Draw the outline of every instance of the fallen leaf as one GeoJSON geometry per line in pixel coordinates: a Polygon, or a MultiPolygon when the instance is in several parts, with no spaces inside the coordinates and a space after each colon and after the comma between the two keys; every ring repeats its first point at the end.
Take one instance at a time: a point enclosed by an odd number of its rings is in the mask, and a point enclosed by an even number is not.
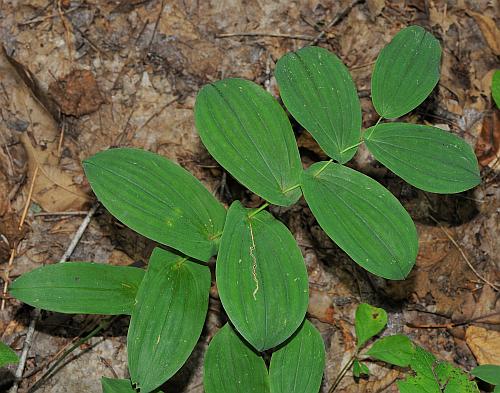
{"type": "Polygon", "coordinates": [[[476,326],[469,326],[466,331],[466,342],[473,353],[477,360],[478,364],[500,364],[500,332],[491,330],[476,326]]]}
{"type": "Polygon", "coordinates": [[[85,70],[75,70],[62,78],[50,84],[49,89],[50,96],[54,99],[60,108],[61,112],[67,115],[78,117],[95,112],[101,105],[104,101],[99,90],[96,80],[92,72],[85,70]]]}
{"type": "Polygon", "coordinates": [[[486,166],[490,163],[495,160],[499,153],[500,149],[500,113],[497,111],[492,111],[485,115],[483,119],[482,127],[475,146],[475,153],[481,166],[486,166]]]}
{"type": "Polygon", "coordinates": [[[474,18],[480,29],[488,45],[496,56],[500,55],[500,31],[497,26],[495,22],[492,18],[485,15],[474,12],[468,11],[467,13],[474,18]]]}

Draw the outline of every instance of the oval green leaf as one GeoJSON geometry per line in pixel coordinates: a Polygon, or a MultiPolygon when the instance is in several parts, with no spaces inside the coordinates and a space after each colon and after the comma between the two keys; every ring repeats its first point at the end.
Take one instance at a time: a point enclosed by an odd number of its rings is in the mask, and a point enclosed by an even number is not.
{"type": "Polygon", "coordinates": [[[360,104],[355,85],[346,67],[337,56],[325,49],[310,46],[285,55],[277,62],[275,74],[283,101],[289,111],[305,129],[309,131],[325,153],[340,163],[344,163],[350,160],[355,154],[360,137],[361,123],[362,119],[360,104]]]}
{"type": "Polygon", "coordinates": [[[133,310],[127,339],[129,367],[132,382],[143,392],[149,392],[158,387],[175,374],[186,361],[197,343],[203,327],[208,307],[208,298],[211,281],[209,268],[157,247],[151,256],[146,274],[138,290],[135,306],[133,310]]]}
{"type": "Polygon", "coordinates": [[[203,143],[212,156],[232,175],[250,190],[273,204],[287,206],[296,202],[301,194],[299,188],[289,189],[298,184],[302,167],[295,138],[289,121],[285,112],[272,95],[254,83],[243,79],[227,79],[204,86],[197,96],[195,107],[195,123],[203,143]]]}
{"type": "Polygon", "coordinates": [[[257,353],[241,338],[236,333],[228,323],[216,333],[211,341],[205,355],[204,366],[204,383],[205,393],[233,393],[237,391],[239,393],[269,393],[269,379],[267,369],[263,358],[257,353]]]}
{"type": "Polygon", "coordinates": [[[230,206],[221,241],[216,267],[216,276],[219,293],[223,306],[236,329],[255,349],[262,351],[279,345],[292,335],[304,319],[308,302],[308,276],[302,255],[292,235],[285,226],[266,211],[261,211],[249,217],[254,210],[245,208],[237,201],[230,206]]]}
{"type": "Polygon", "coordinates": [[[138,288],[144,276],[144,270],[134,267],[114,266],[97,263],[79,262],[65,262],[41,267],[24,274],[13,282],[9,290],[11,295],[19,300],[32,306],[51,311],[63,313],[115,315],[124,314],[131,314],[138,288]]]}
{"type": "Polygon", "coordinates": [[[403,335],[394,335],[390,336],[384,337],[376,341],[370,349],[365,354],[375,359],[383,361],[390,364],[404,367],[408,367],[414,355],[415,351],[414,345],[408,337],[403,335]]]}
{"type": "Polygon", "coordinates": [[[333,163],[320,162],[313,165],[302,174],[302,186],[305,198],[318,222],[328,236],[356,262],[371,273],[388,279],[401,280],[407,276],[415,262],[418,249],[418,237],[414,223],[404,208],[390,192],[374,180],[352,169],[333,163]]]}
{"type": "Polygon", "coordinates": [[[464,191],[473,187],[480,183],[480,177],[477,159],[471,146],[461,138],[435,127],[404,123],[385,123],[369,128],[365,133],[365,143],[376,159],[396,174],[412,185],[425,191],[439,193],[456,193],[464,191]]]}
{"type": "Polygon", "coordinates": [[[101,381],[102,389],[103,393],[137,393],[135,389],[133,388],[130,380],[126,379],[115,379],[103,377],[102,376],[101,381]]]}
{"type": "Polygon", "coordinates": [[[480,379],[491,384],[496,385],[500,385],[500,365],[487,364],[481,365],[474,368],[471,372],[471,374],[480,379]]]}
{"type": "Polygon", "coordinates": [[[324,342],[318,330],[306,319],[302,325],[295,334],[276,351],[272,355],[269,372],[270,376],[271,393],[316,393],[319,391],[325,365],[325,349],[324,342]]]}
{"type": "Polygon", "coordinates": [[[178,165],[159,155],[139,149],[121,148],[101,152],[84,161],[85,173],[97,197],[116,218],[135,231],[151,239],[174,248],[189,256],[202,260],[207,260],[217,252],[218,240],[223,228],[225,217],[225,209],[195,177],[178,165]]]}
{"type": "Polygon", "coordinates": [[[424,101],[436,85],[440,76],[441,49],[439,41],[435,37],[420,26],[410,26],[400,31],[387,46],[383,48],[378,57],[373,71],[371,87],[373,104],[379,115],[385,118],[397,118],[411,111],[424,101]]]}
{"type": "Polygon", "coordinates": [[[0,342],[0,367],[3,367],[10,364],[18,363],[19,359],[15,351],[13,350],[8,346],[2,342],[0,342]]]}
{"type": "Polygon", "coordinates": [[[355,318],[355,327],[357,346],[358,349],[362,347],[368,340],[383,330],[387,324],[388,319],[386,311],[384,309],[375,307],[365,303],[361,303],[356,309],[355,318]]]}

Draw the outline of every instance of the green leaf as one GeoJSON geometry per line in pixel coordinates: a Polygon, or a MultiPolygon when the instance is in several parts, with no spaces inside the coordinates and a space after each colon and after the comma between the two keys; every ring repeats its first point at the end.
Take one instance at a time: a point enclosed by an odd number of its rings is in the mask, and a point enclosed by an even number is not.
{"type": "Polygon", "coordinates": [[[493,75],[491,88],[492,96],[496,104],[497,108],[500,108],[500,70],[496,70],[493,75]]]}
{"type": "Polygon", "coordinates": [[[412,342],[407,336],[401,335],[390,336],[384,337],[376,341],[372,347],[367,351],[366,355],[378,360],[380,360],[395,365],[403,367],[407,367],[410,363],[413,357],[415,350],[412,342]]]}
{"type": "Polygon", "coordinates": [[[297,332],[278,349],[272,355],[269,371],[270,375],[271,393],[317,393],[320,387],[325,365],[325,348],[323,339],[318,331],[309,321],[305,320],[297,332]]]}
{"type": "Polygon", "coordinates": [[[404,123],[384,123],[368,129],[365,135],[365,143],[376,159],[410,184],[425,191],[440,193],[455,193],[464,191],[473,187],[480,183],[480,177],[477,159],[471,146],[461,138],[435,127],[404,123]]]}
{"type": "Polygon", "coordinates": [[[102,377],[101,382],[103,393],[136,393],[136,390],[132,386],[130,379],[114,379],[110,378],[102,377]]]}
{"type": "Polygon", "coordinates": [[[374,180],[352,169],[333,163],[318,162],[302,173],[302,186],[305,198],[318,222],[328,236],[356,262],[371,273],[389,279],[400,280],[407,276],[415,262],[418,249],[418,237],[414,223],[406,211],[390,192],[374,180]]]}
{"type": "Polygon", "coordinates": [[[218,240],[223,228],[225,217],[225,209],[195,177],[178,165],[159,155],[139,149],[120,148],[101,152],[84,161],[85,172],[95,194],[112,215],[135,231],[151,239],[174,248],[188,255],[201,260],[207,260],[217,252],[218,240]]]}
{"type": "Polygon", "coordinates": [[[338,57],[327,50],[318,47],[310,46],[285,55],[277,62],[275,75],[280,89],[280,94],[286,107],[302,126],[309,131],[326,153],[340,163],[344,163],[350,160],[356,152],[360,137],[361,121],[361,108],[355,85],[346,67],[338,57]]]}
{"type": "Polygon", "coordinates": [[[204,383],[205,393],[269,393],[269,378],[265,363],[262,357],[258,354],[245,342],[237,334],[227,323],[223,328],[219,330],[210,343],[205,356],[204,365],[204,383]]]}
{"type": "Polygon", "coordinates": [[[500,385],[497,385],[494,390],[493,393],[500,393],[500,385]]]}
{"type": "Polygon", "coordinates": [[[481,365],[474,368],[471,372],[471,374],[480,379],[491,384],[496,385],[500,385],[500,365],[486,364],[485,365],[481,365]]]}
{"type": "Polygon", "coordinates": [[[353,363],[353,376],[357,378],[359,378],[362,374],[366,375],[370,375],[370,373],[369,369],[366,364],[360,362],[356,359],[353,363]]]}
{"type": "Polygon", "coordinates": [[[379,115],[385,118],[398,118],[412,110],[422,103],[431,92],[438,82],[440,75],[441,47],[439,41],[432,35],[419,26],[410,26],[400,31],[380,53],[377,59],[372,76],[372,98],[374,106],[379,115]]]}
{"type": "Polygon", "coordinates": [[[63,313],[116,315],[123,314],[131,314],[138,288],[144,276],[144,270],[134,267],[114,266],[97,263],[81,262],[66,262],[41,267],[24,274],[13,282],[9,290],[11,295],[21,301],[30,305],[47,310],[63,313]]]}
{"type": "Polygon", "coordinates": [[[449,363],[443,361],[435,366],[435,373],[438,379],[441,386],[444,387],[444,393],[480,393],[476,383],[470,380],[467,374],[460,369],[456,367],[449,363]]]}
{"type": "Polygon", "coordinates": [[[232,323],[242,336],[260,352],[279,345],[292,335],[304,319],[308,302],[308,278],[304,260],[295,240],[286,227],[265,210],[248,217],[255,210],[243,208],[237,200],[229,208],[216,266],[216,276],[220,299],[232,323]]]}
{"type": "Polygon", "coordinates": [[[417,346],[415,349],[414,355],[410,363],[412,369],[416,375],[407,377],[405,381],[397,381],[397,385],[401,393],[475,393],[479,393],[479,390],[474,382],[469,380],[466,373],[446,362],[437,360],[432,354],[417,346]]]}
{"type": "Polygon", "coordinates": [[[208,307],[208,298],[211,281],[209,268],[157,247],[150,258],[148,269],[137,294],[137,303],[133,310],[127,339],[129,367],[132,381],[143,392],[151,391],[173,376],[187,360],[198,340],[203,327],[208,307]]]}
{"type": "Polygon", "coordinates": [[[381,308],[378,308],[362,302],[356,309],[355,318],[355,329],[357,341],[357,349],[361,348],[368,340],[383,330],[387,324],[387,312],[381,308]]]}
{"type": "Polygon", "coordinates": [[[0,342],[0,367],[3,367],[9,364],[19,363],[19,359],[15,351],[13,350],[8,346],[2,342],[0,342]]]}
{"type": "Polygon", "coordinates": [[[212,156],[230,173],[240,182],[255,193],[273,204],[284,206],[288,206],[296,202],[301,194],[299,188],[287,191],[290,188],[298,184],[302,167],[295,138],[289,121],[285,112],[272,95],[254,83],[243,79],[226,79],[203,87],[197,97],[195,107],[195,123],[203,143],[212,156]]]}

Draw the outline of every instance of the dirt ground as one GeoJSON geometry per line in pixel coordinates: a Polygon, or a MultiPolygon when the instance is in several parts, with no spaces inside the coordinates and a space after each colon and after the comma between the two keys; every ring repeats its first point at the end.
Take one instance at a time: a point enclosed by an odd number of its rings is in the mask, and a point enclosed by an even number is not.
{"type": "MultiPolygon", "coordinates": [[[[364,127],[373,125],[377,117],[369,99],[370,75],[378,52],[400,28],[414,23],[426,27],[443,43],[442,79],[430,97],[404,120],[438,126],[461,136],[474,147],[481,165],[482,183],[472,191],[452,196],[435,195],[412,188],[373,160],[363,148],[349,164],[385,184],[402,202],[416,222],[420,237],[420,250],[415,269],[405,282],[391,282],[369,275],[337,248],[319,227],[303,200],[289,209],[271,207],[271,212],[292,230],[301,248],[309,270],[311,294],[309,316],[325,338],[328,356],[322,391],[326,392],[354,349],[353,324],[355,306],[364,301],[384,308],[389,312],[389,326],[384,334],[403,333],[438,356],[468,370],[477,364],[500,363],[500,306],[498,288],[500,280],[499,187],[500,112],[491,101],[490,86],[493,70],[500,67],[499,3],[494,0],[380,0],[352,1],[317,0],[277,1],[251,0],[107,0],[3,0],[0,4],[0,147],[0,285],[44,264],[58,262],[95,198],[84,176],[81,160],[111,146],[134,146],[157,152],[191,170],[225,205],[238,198],[250,207],[261,205],[261,200],[241,187],[206,153],[194,128],[193,107],[196,93],[205,83],[234,75],[253,80],[278,95],[273,69],[278,58],[319,38],[319,45],[336,53],[350,69],[362,100],[364,127]],[[18,229],[25,205],[29,207],[24,224],[18,229]]],[[[126,317],[118,317],[105,332],[78,346],[49,379],[45,372],[102,317],[73,316],[44,312],[37,326],[19,391],[26,392],[41,379],[37,392],[100,392],[100,377],[126,377],[126,317]]],[[[100,207],[70,259],[125,265],[144,265],[155,244],[125,228],[100,207]]],[[[167,392],[202,392],[202,358],[209,340],[226,319],[215,294],[211,298],[209,317],[199,344],[186,366],[164,387],[167,392]]],[[[5,296],[5,306],[0,312],[0,339],[21,352],[31,317],[31,308],[5,296]]],[[[376,362],[368,364],[373,376],[355,381],[349,372],[336,392],[397,392],[394,381],[402,377],[401,371],[376,362]]],[[[325,157],[306,131],[293,124],[305,165],[325,157]]],[[[15,365],[0,372],[0,393],[11,387],[15,365]]]]}

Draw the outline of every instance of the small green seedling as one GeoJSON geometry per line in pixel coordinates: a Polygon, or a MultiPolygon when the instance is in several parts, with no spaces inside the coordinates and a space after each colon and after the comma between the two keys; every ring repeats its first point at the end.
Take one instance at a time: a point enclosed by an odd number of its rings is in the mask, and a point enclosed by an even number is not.
{"type": "MultiPolygon", "coordinates": [[[[313,393],[319,391],[325,360],[325,349],[320,334],[305,318],[308,302],[308,278],[305,263],[295,239],[286,226],[264,209],[270,204],[287,207],[296,203],[302,194],[321,227],[355,262],[375,275],[394,280],[405,279],[413,267],[419,247],[414,222],[398,200],[377,181],[344,165],[353,157],[363,142],[378,161],[414,186],[430,192],[456,194],[480,183],[477,161],[470,146],[460,138],[434,127],[389,121],[413,110],[430,94],[439,79],[440,43],[421,27],[411,26],[399,32],[377,58],[372,79],[372,101],[381,119],[374,126],[362,131],[361,108],[356,88],[346,67],[335,54],[314,45],[283,56],[275,67],[282,100],[292,116],[307,130],[332,159],[303,168],[289,117],[275,98],[255,83],[241,79],[226,79],[204,86],[197,96],[194,113],[196,127],[207,150],[227,171],[250,190],[267,201],[258,209],[248,209],[235,200],[227,210],[194,176],[176,164],[160,156],[142,150],[121,148],[101,152],[84,161],[85,173],[98,199],[120,222],[169,249],[155,248],[146,271],[136,268],[72,262],[43,267],[19,277],[10,288],[11,294],[24,302],[48,310],[71,313],[128,314],[131,318],[127,341],[131,382],[102,380],[105,392],[154,391],[179,370],[195,347],[201,333],[207,311],[211,276],[207,261],[217,254],[215,276],[220,299],[230,321],[213,338],[206,353],[204,381],[206,393],[313,393]],[[271,351],[269,371],[261,353],[271,351]]],[[[364,318],[371,318],[374,325],[358,325],[359,349],[386,325],[385,313],[361,309],[364,318]]],[[[358,359],[354,365],[358,375],[369,371],[358,359]]]]}
{"type": "MultiPolygon", "coordinates": [[[[365,348],[369,342],[385,328],[387,323],[387,313],[382,309],[366,304],[360,304],[356,310],[355,321],[355,328],[357,344],[355,351],[351,359],[341,371],[329,393],[333,392],[351,366],[354,377],[358,378],[364,375],[371,375],[366,361],[370,359],[387,363],[410,371],[406,379],[396,382],[400,393],[480,393],[476,383],[463,371],[449,363],[436,359],[433,354],[414,344],[407,336],[399,334],[376,339],[367,350],[365,348]]],[[[500,380],[499,366],[479,366],[470,373],[492,384],[497,384],[500,380]]]]}

